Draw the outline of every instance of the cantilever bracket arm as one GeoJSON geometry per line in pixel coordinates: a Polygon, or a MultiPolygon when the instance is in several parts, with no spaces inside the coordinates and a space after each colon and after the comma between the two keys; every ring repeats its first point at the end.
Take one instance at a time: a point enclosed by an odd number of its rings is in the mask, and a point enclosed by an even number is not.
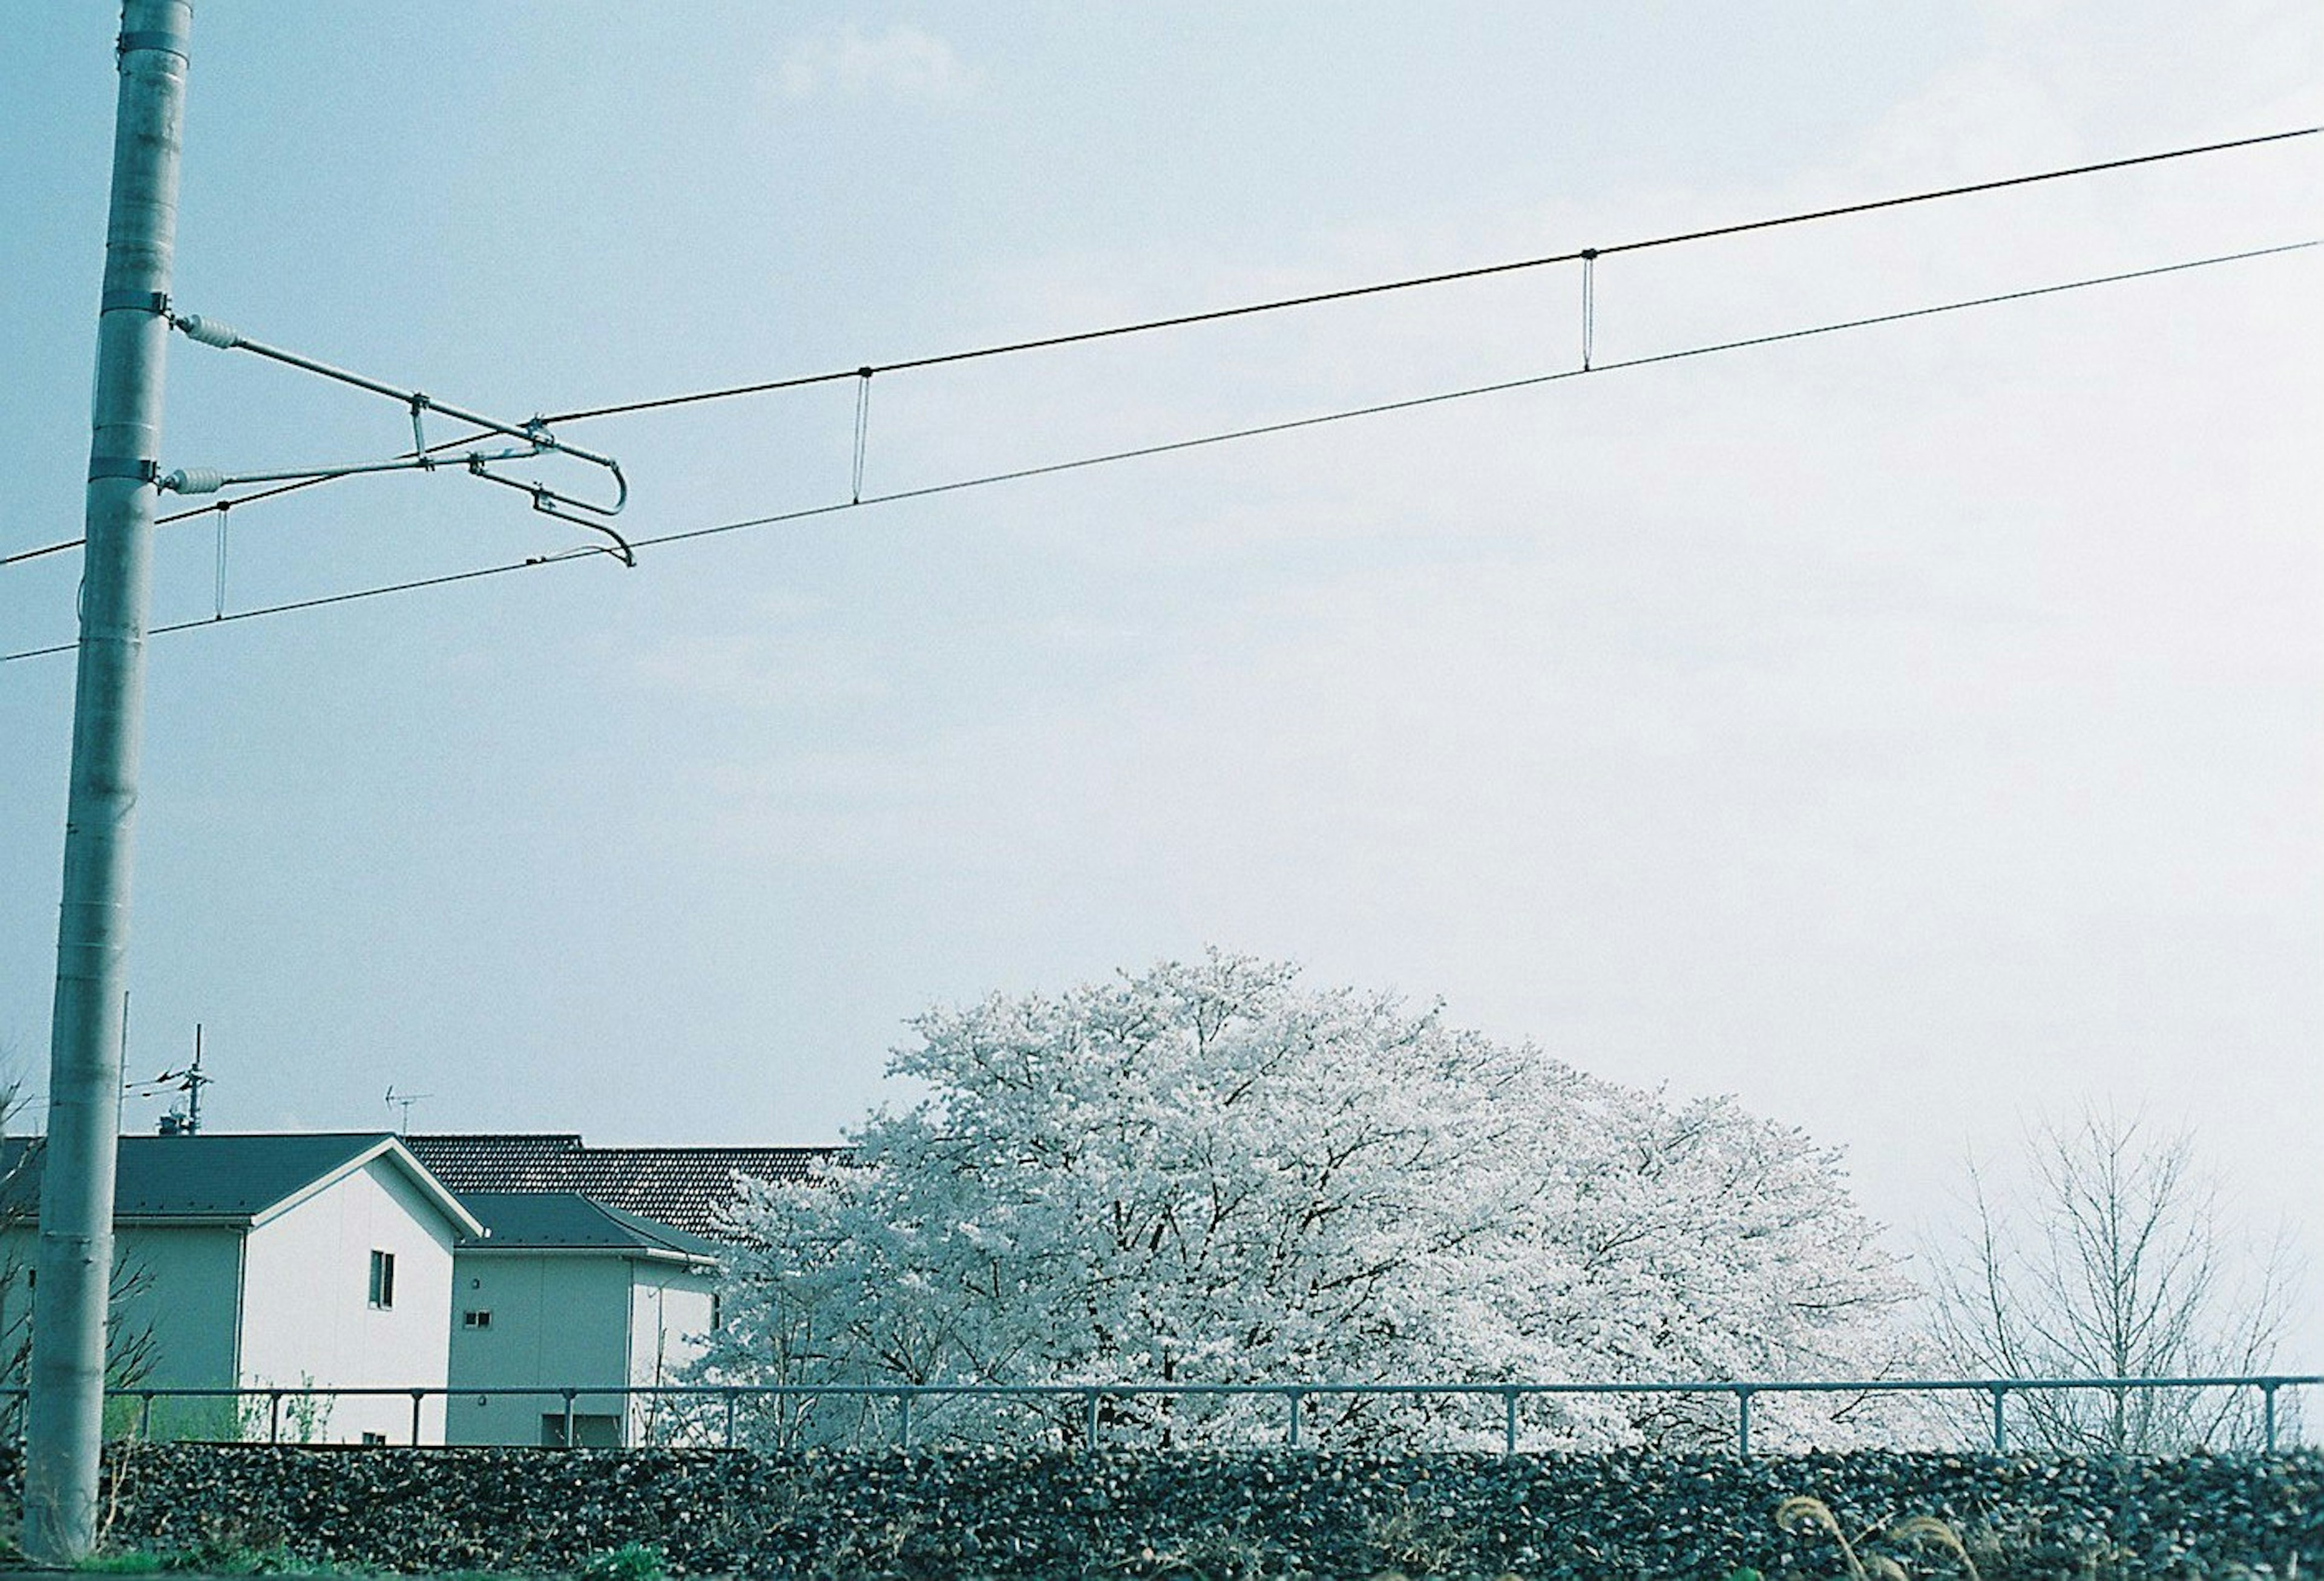
{"type": "Polygon", "coordinates": [[[521,423],[507,422],[436,400],[423,391],[401,389],[246,337],[228,325],[199,315],[168,315],[171,326],[200,345],[242,351],[393,400],[409,410],[413,434],[413,453],[394,459],[263,473],[229,474],[204,468],[180,469],[158,481],[162,489],[181,493],[207,493],[229,484],[324,478],[367,473],[456,466],[475,476],[526,492],[537,511],[600,532],[613,541],[615,556],[634,566],[634,556],[627,540],[606,523],[624,509],[629,492],[625,476],[614,458],[556,437],[540,416],[521,423]],[[492,470],[493,464],[556,454],[603,469],[613,479],[612,501],[600,502],[559,491],[536,480],[520,480],[492,470]],[[430,447],[425,438],[424,414],[431,411],[516,442],[516,446],[447,454],[459,446],[430,447]]]}
{"type": "Polygon", "coordinates": [[[466,471],[478,478],[523,492],[532,498],[534,510],[600,532],[612,540],[613,553],[627,565],[635,566],[634,554],[627,539],[604,519],[616,514],[627,501],[626,483],[617,464],[607,459],[604,463],[617,483],[616,501],[609,507],[598,507],[571,499],[536,482],[521,481],[489,470],[488,462],[504,457],[471,455],[466,459],[466,471]],[[576,514],[564,507],[573,505],[587,514],[576,514]]]}

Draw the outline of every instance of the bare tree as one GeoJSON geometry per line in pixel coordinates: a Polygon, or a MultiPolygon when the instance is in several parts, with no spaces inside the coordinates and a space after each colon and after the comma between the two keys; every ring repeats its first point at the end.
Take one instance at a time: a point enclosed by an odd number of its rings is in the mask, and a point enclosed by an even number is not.
{"type": "MultiPolygon", "coordinates": [[[[13,1442],[22,1430],[23,1393],[29,1378],[38,1165],[42,1138],[11,1139],[14,1124],[25,1106],[21,1078],[0,1076],[0,1439],[13,1442]]],[[[117,1257],[110,1282],[106,1387],[115,1390],[134,1389],[152,1374],[157,1346],[151,1324],[133,1317],[134,1304],[143,1299],[152,1283],[150,1271],[135,1259],[117,1257]]],[[[0,1049],[0,1066],[5,1066],[10,1051],[0,1049]]],[[[115,1429],[109,1415],[107,1432],[115,1429]]]]}
{"type": "MultiPolygon", "coordinates": [[[[2218,1184],[2199,1167],[2190,1133],[2154,1131],[2140,1115],[2091,1108],[2069,1123],[2045,1122],[2030,1134],[2025,1172],[2014,1188],[1997,1189],[1972,1161],[1967,1231],[1930,1255],[1935,1337],[1955,1368],[1979,1375],[2029,1378],[2242,1376],[2272,1367],[2292,1307],[2299,1273],[2283,1235],[2254,1248],[2225,1223],[2218,1184]]],[[[2012,1431],[2020,1444],[2051,1453],[2164,1453],[2258,1447],[2262,1405],[2257,1390],[2037,1391],[2012,1394],[2012,1431]]]]}

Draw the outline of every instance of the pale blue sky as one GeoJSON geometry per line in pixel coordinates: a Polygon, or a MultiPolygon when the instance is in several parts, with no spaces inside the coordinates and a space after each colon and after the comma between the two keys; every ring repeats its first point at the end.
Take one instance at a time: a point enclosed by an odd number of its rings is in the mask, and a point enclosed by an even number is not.
{"type": "MultiPolygon", "coordinates": [[[[1450,1014],[1626,1081],[1728,1091],[1849,1149],[1868,1204],[1902,1226],[1936,1208],[1966,1146],[2004,1152],[2034,1110],[2111,1095],[2193,1121],[2255,1214],[2305,1216],[2324,1104],[2323,577],[2311,454],[2324,405],[2324,293],[2310,253],[941,498],[406,596],[156,639],[152,649],[133,948],[133,1068],[158,1071],[208,1025],[220,1127],[374,1125],[387,1085],[425,1092],[424,1128],[578,1128],[598,1141],[823,1141],[878,1100],[883,1052],[928,1002],[1064,983],[1215,942],[1449,1001],[1450,1014]]],[[[176,297],[253,335],[511,416],[825,368],[1592,244],[2312,123],[2323,20],[2310,5],[1985,5],[1091,6],[198,6],[176,297]]],[[[876,382],[866,481],[873,492],[1568,364],[1578,282],[1564,271],[876,382]]],[[[2319,154],[2308,143],[1604,263],[1599,352],[1609,358],[2305,237],[2317,228],[2319,154]]],[[[113,88],[108,7],[22,7],[0,74],[0,553],[77,533],[113,88]]],[[[235,519],[231,601],[244,606],[563,547],[569,532],[462,478],[344,483],[235,519]]],[[[843,387],[576,427],[630,469],[641,535],[831,500],[847,490],[853,391],[843,387]]],[[[71,665],[48,658],[0,666],[0,1034],[37,1081],[45,1062],[71,665]]],[[[356,459],[401,443],[395,409],[178,340],[164,465],[356,459]]],[[[0,648],[69,637],[76,567],[66,556],[0,571],[0,648]]],[[[154,618],[208,611],[214,544],[207,523],[163,530],[154,618]]]]}

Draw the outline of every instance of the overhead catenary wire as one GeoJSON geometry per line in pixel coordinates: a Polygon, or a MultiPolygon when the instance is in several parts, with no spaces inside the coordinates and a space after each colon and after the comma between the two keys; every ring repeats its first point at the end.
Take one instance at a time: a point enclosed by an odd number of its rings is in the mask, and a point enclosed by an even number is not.
{"type": "MultiPolygon", "coordinates": [[[[1630,357],[1444,391],[1131,447],[632,538],[632,547],[640,550],[1061,473],[1590,377],[1802,340],[2324,247],[2324,239],[2312,239],[2173,262],[1630,357]]],[[[461,584],[587,558],[611,552],[595,546],[581,546],[525,558],[154,626],[149,634],[164,635],[461,584]]],[[[0,654],[0,664],[72,652],[77,644],[66,642],[0,654]]]]}
{"type": "Polygon", "coordinates": [[[551,424],[575,422],[789,390],[870,375],[924,369],[1491,277],[1585,260],[1674,246],[2282,142],[2317,134],[2324,127],[2308,126],[2264,134],[1882,198],[1625,242],[1207,309],[857,367],[619,402],[550,414],[541,419],[551,424]]]}
{"type": "MultiPolygon", "coordinates": [[[[2296,140],[2324,133],[2324,125],[2305,127],[1892,196],[1630,241],[1230,306],[848,368],[704,389],[547,414],[535,420],[547,424],[571,423],[809,387],[850,379],[863,381],[858,401],[859,431],[864,419],[869,380],[878,373],[925,369],[1470,280],[1581,261],[1585,263],[1585,292],[1593,286],[1588,268],[1600,257],[1679,245],[2296,140]]],[[[327,477],[300,480],[156,518],[157,527],[296,492],[337,479],[327,477]]],[[[82,540],[72,538],[0,556],[0,568],[81,547],[82,540]]],[[[428,446],[437,453],[467,443],[473,437],[428,446]]],[[[1585,346],[1591,330],[1592,308],[1585,305],[1585,346]]]]}

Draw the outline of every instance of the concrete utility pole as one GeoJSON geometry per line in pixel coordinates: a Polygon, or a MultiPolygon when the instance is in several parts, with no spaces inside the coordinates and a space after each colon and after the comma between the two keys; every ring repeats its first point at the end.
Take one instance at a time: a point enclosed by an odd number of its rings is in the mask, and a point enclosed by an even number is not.
{"type": "Polygon", "coordinates": [[[119,86],[86,501],[86,544],[27,1417],[23,1550],[37,1562],[69,1566],[90,1552],[95,1537],[113,1228],[121,1022],[152,529],[156,506],[163,366],[177,205],[180,143],[191,16],[190,0],[125,0],[118,47],[119,86]]]}

